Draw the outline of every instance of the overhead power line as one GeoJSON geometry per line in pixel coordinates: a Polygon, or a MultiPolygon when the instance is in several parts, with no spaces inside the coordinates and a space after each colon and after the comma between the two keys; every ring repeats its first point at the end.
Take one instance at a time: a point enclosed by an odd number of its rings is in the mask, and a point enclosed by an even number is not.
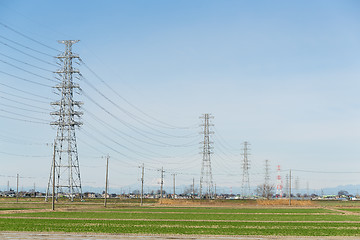
{"type": "Polygon", "coordinates": [[[41,59],[25,52],[6,43],[2,41],[0,41],[0,43],[14,50],[23,54],[39,61],[47,64],[53,66],[57,67],[57,65],[41,59]]]}
{"type": "Polygon", "coordinates": [[[83,92],[83,95],[87,98],[97,106],[105,112],[111,116],[116,120],[120,122],[125,126],[142,136],[147,138],[160,144],[164,146],[173,147],[187,147],[191,146],[190,143],[186,144],[181,144],[179,145],[166,143],[155,139],[146,135],[143,130],[139,129],[136,127],[128,123],[127,123],[109,111],[101,105],[96,101],[90,97],[90,96],[83,92]]]}
{"type": "Polygon", "coordinates": [[[11,96],[19,98],[26,100],[28,100],[36,102],[48,104],[48,102],[43,101],[35,99],[25,97],[19,96],[18,95],[9,93],[4,91],[0,91],[0,93],[1,93],[11,96]]]}
{"type": "Polygon", "coordinates": [[[34,104],[29,104],[22,102],[11,99],[1,96],[0,97],[0,98],[4,99],[8,101],[12,102],[26,106],[27,106],[38,109],[44,110],[48,112],[49,112],[52,110],[36,106],[32,105],[34,104]]]}
{"type": "Polygon", "coordinates": [[[122,112],[142,125],[162,135],[159,135],[151,133],[150,134],[161,137],[168,137],[183,138],[187,138],[191,135],[179,136],[174,135],[166,133],[165,133],[150,126],[149,126],[147,121],[141,118],[136,116],[123,108],[109,98],[104,94],[97,88],[93,85],[85,78],[83,78],[84,82],[88,85],[101,96],[116,107],[118,109],[122,112]]]}
{"type": "Polygon", "coordinates": [[[0,70],[0,73],[10,76],[14,78],[16,78],[23,81],[38,85],[40,86],[52,88],[52,86],[45,84],[41,83],[31,80],[24,78],[11,74],[8,73],[0,70]]]}
{"type": "Polygon", "coordinates": [[[97,74],[81,59],[80,58],[81,63],[99,80],[116,95],[129,105],[147,117],[163,125],[159,125],[155,124],[154,125],[165,128],[176,129],[187,129],[194,128],[193,126],[185,127],[180,127],[172,125],[157,119],[148,114],[133,104],[121,95],[116,91],[110,85],[106,83],[106,81],[97,74]]]}
{"type": "Polygon", "coordinates": [[[61,53],[61,51],[45,44],[24,34],[16,30],[5,24],[1,22],[0,21],[0,25],[1,25],[6,28],[18,34],[19,35],[23,36],[23,37],[28,39],[38,44],[50,49],[58,52],[61,53]]]}
{"type": "MultiPolygon", "coordinates": [[[[309,170],[293,169],[292,168],[291,171],[300,172],[316,173],[333,174],[359,174],[360,172],[354,171],[325,171],[309,170]]],[[[281,172],[287,172],[291,169],[287,169],[288,170],[284,170],[281,172]]]]}
{"type": "Polygon", "coordinates": [[[0,85],[4,86],[11,89],[24,93],[37,97],[49,100],[54,100],[50,98],[49,97],[45,97],[40,95],[35,94],[31,92],[30,92],[17,88],[14,87],[3,83],[0,83],[0,85]]]}
{"type": "Polygon", "coordinates": [[[23,68],[17,66],[6,61],[0,59],[0,62],[2,62],[8,65],[18,69],[25,72],[38,77],[49,81],[58,83],[58,81],[48,78],[38,74],[34,73],[23,68]]]}
{"type": "Polygon", "coordinates": [[[26,111],[38,113],[44,114],[48,115],[48,112],[39,111],[30,109],[27,109],[15,106],[2,103],[0,103],[0,105],[11,108],[12,109],[16,109],[26,111]]]}
{"type": "Polygon", "coordinates": [[[35,120],[39,121],[43,121],[45,122],[46,120],[38,118],[32,117],[22,114],[15,113],[7,110],[1,109],[0,110],[0,111],[11,114],[18,116],[24,117],[35,120]]]}
{"type": "Polygon", "coordinates": [[[9,56],[5,54],[1,53],[0,54],[0,55],[4,56],[10,59],[21,63],[35,68],[45,71],[49,72],[53,72],[53,71],[37,66],[23,61],[9,56]]]}
{"type": "MultiPolygon", "coordinates": [[[[83,111],[89,116],[99,123],[104,126],[117,136],[123,139],[129,143],[146,151],[156,155],[158,157],[166,158],[170,158],[170,156],[162,156],[162,155],[152,151],[148,149],[143,147],[143,146],[136,143],[134,143],[127,138],[125,137],[128,137],[132,139],[135,139],[136,141],[143,142],[143,140],[139,139],[136,138],[131,135],[127,134],[126,133],[111,125],[107,123],[99,118],[94,114],[88,111],[83,108],[83,111]]],[[[145,142],[148,144],[158,146],[157,144],[153,144],[152,142],[145,142]]]]}
{"type": "Polygon", "coordinates": [[[48,155],[29,155],[17,154],[11,153],[0,151],[1,154],[9,155],[10,156],[25,157],[31,157],[40,158],[44,158],[46,157],[47,158],[52,156],[48,155]]]}
{"type": "Polygon", "coordinates": [[[19,43],[10,39],[0,35],[0,38],[2,38],[12,43],[27,49],[35,52],[46,56],[53,57],[52,55],[42,52],[32,48],[19,43]]]}
{"type": "Polygon", "coordinates": [[[23,119],[16,118],[2,115],[0,115],[1,118],[5,118],[18,121],[30,123],[43,124],[44,124],[48,125],[49,123],[50,122],[36,121],[35,121],[23,119]]]}

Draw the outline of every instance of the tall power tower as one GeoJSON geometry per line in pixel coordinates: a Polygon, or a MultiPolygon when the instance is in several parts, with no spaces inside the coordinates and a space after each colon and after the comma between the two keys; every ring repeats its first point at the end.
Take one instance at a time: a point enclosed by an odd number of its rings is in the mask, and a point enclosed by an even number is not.
{"type": "Polygon", "coordinates": [[[276,196],[282,198],[283,196],[283,184],[281,176],[281,167],[279,164],[277,167],[278,176],[277,174],[277,181],[276,196]]]}
{"type": "Polygon", "coordinates": [[[270,171],[269,160],[265,160],[265,174],[264,179],[266,187],[267,186],[269,185],[270,177],[270,171]]]}
{"type": "Polygon", "coordinates": [[[242,153],[243,158],[242,165],[241,167],[243,171],[241,185],[241,193],[242,197],[249,197],[250,195],[250,179],[249,174],[250,164],[249,157],[250,153],[249,152],[250,150],[249,145],[250,145],[248,142],[244,142],[243,155],[242,153]]]}
{"type": "Polygon", "coordinates": [[[72,45],[78,42],[78,40],[67,40],[58,42],[65,45],[65,51],[56,57],[61,65],[61,69],[55,72],[59,77],[60,83],[55,86],[55,88],[61,97],[60,101],[52,102],[51,105],[55,107],[57,111],[50,113],[58,119],[50,124],[57,127],[57,135],[54,142],[53,162],[50,173],[49,181],[47,189],[46,200],[50,193],[50,189],[54,189],[54,194],[57,198],[60,193],[67,196],[73,201],[74,197],[78,197],[82,198],[82,193],[80,172],[75,129],[83,124],[79,120],[82,114],[82,112],[76,110],[84,103],[73,100],[74,90],[80,90],[80,86],[73,81],[73,78],[80,76],[80,72],[72,66],[74,59],[79,59],[79,56],[72,52],[72,45]]]}
{"type": "Polygon", "coordinates": [[[211,119],[215,118],[209,114],[203,114],[199,119],[203,119],[203,123],[200,125],[203,127],[203,131],[200,133],[203,134],[203,139],[205,139],[201,142],[202,146],[202,163],[200,183],[200,199],[204,197],[209,199],[213,198],[214,194],[211,163],[211,157],[213,146],[212,147],[213,142],[210,141],[210,135],[214,133],[213,131],[210,131],[210,127],[215,125],[211,124],[210,119],[211,119]]]}

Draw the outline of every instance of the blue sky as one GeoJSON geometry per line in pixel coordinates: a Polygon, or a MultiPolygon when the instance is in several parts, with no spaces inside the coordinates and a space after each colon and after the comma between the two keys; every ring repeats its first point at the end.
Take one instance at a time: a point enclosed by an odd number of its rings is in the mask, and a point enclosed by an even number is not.
{"type": "MultiPolygon", "coordinates": [[[[105,80],[118,93],[148,114],[170,124],[180,126],[200,125],[199,115],[209,112],[213,114],[215,127],[213,169],[215,183],[225,188],[241,185],[241,158],[239,154],[242,142],[251,142],[251,185],[262,183],[263,161],[269,159],[275,176],[276,165],[280,164],[283,169],[295,169],[350,172],[359,171],[360,119],[358,98],[360,21],[358,1],[67,1],[13,1],[1,0],[0,5],[0,22],[32,38],[61,51],[63,46],[56,42],[60,39],[77,39],[81,40],[74,48],[88,66],[105,80]]],[[[104,177],[102,153],[109,153],[114,160],[112,179],[114,188],[119,189],[128,185],[137,186],[139,171],[136,166],[146,160],[150,170],[147,180],[149,185],[157,183],[158,173],[154,170],[162,165],[168,170],[168,182],[172,172],[179,172],[179,184],[190,184],[189,178],[200,178],[201,157],[198,153],[199,129],[173,130],[158,128],[168,134],[198,136],[190,138],[164,138],[125,115],[81,81],[83,91],[120,118],[149,133],[142,136],[133,132],[98,108],[82,94],[78,96],[87,110],[128,134],[147,142],[153,139],[175,144],[194,143],[188,148],[163,148],[137,142],[110,132],[85,113],[83,128],[78,132],[79,139],[97,147],[97,151],[79,141],[81,172],[85,185],[102,186],[104,177]],[[134,152],[121,149],[131,160],[114,152],[85,135],[82,131],[89,132],[109,145],[116,147],[114,140],[143,154],[172,155],[168,160],[142,159],[134,152]],[[93,131],[86,122],[109,135],[110,140],[93,131]]],[[[9,137],[31,139],[40,143],[52,143],[57,131],[46,125],[40,125],[0,118],[3,134],[2,148],[5,167],[0,174],[4,176],[20,174],[29,177],[40,186],[45,184],[50,168],[51,157],[35,158],[15,156],[10,154],[51,156],[51,147],[43,144],[36,147],[18,143],[9,143],[9,137]]],[[[312,189],[343,184],[357,184],[357,174],[314,174],[297,172],[303,187],[307,181],[312,189]]],[[[78,66],[84,77],[110,98],[128,111],[148,121],[152,121],[119,98],[82,66],[78,66]]],[[[1,75],[2,82],[53,99],[57,98],[50,89],[23,82],[1,75]]],[[[0,26],[0,35],[53,56],[58,53],[0,26]]],[[[0,43],[0,52],[53,71],[56,67],[27,57],[0,43]]],[[[2,62],[0,70],[42,81],[2,62]]],[[[25,68],[50,79],[53,74],[37,69],[25,68]]],[[[30,116],[50,121],[50,115],[32,112],[30,116]]],[[[8,177],[0,177],[0,185],[6,185],[8,177]]],[[[39,107],[51,109],[44,103],[31,103],[39,107]]],[[[50,56],[36,55],[47,61],[54,61],[50,56]]],[[[18,114],[30,114],[18,109],[9,109],[18,114]]],[[[13,90],[1,87],[2,91],[10,92],[13,90]]],[[[16,115],[2,112],[6,117],[16,115]]],[[[0,55],[0,60],[11,61],[0,55]]]]}

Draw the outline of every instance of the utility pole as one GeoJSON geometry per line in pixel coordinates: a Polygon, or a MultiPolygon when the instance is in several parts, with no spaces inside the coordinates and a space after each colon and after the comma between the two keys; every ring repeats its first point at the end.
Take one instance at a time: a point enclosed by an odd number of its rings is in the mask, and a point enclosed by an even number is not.
{"type": "Polygon", "coordinates": [[[193,177],[192,191],[192,198],[195,199],[195,180],[193,177]]]}
{"type": "Polygon", "coordinates": [[[249,152],[249,146],[250,144],[246,141],[242,144],[244,145],[243,150],[243,159],[242,168],[243,172],[242,179],[242,196],[245,197],[249,197],[250,195],[250,188],[249,173],[250,163],[248,157],[250,155],[249,152]]]}
{"type": "Polygon", "coordinates": [[[162,202],[163,194],[163,183],[164,173],[163,166],[160,171],[161,171],[161,182],[160,197],[160,202],[162,202]]]}
{"type": "Polygon", "coordinates": [[[217,191],[216,184],[215,182],[214,190],[215,188],[214,193],[214,197],[216,200],[217,191]]]}
{"type": "Polygon", "coordinates": [[[212,131],[210,131],[210,127],[215,125],[211,124],[210,119],[211,119],[215,118],[210,114],[204,114],[199,118],[203,120],[203,124],[199,125],[203,127],[203,131],[200,133],[204,135],[203,136],[204,140],[201,142],[202,146],[202,155],[203,155],[201,172],[200,185],[200,199],[202,198],[202,194],[204,194],[206,198],[210,198],[209,199],[213,198],[214,189],[213,188],[212,170],[211,165],[211,154],[213,154],[212,149],[213,149],[212,144],[214,143],[210,141],[210,135],[215,133],[212,131]],[[205,191],[203,191],[203,187],[205,187],[205,191]]]}
{"type": "Polygon", "coordinates": [[[106,158],[106,174],[105,189],[104,203],[104,207],[106,207],[107,203],[107,199],[108,185],[108,167],[109,159],[109,155],[107,155],[106,158]]]}
{"type": "Polygon", "coordinates": [[[10,184],[9,183],[9,179],[7,182],[7,191],[9,191],[10,187],[9,189],[10,184]]]}
{"type": "Polygon", "coordinates": [[[18,202],[18,194],[19,196],[18,192],[19,180],[19,174],[17,174],[17,184],[16,197],[16,202],[18,202]]]}
{"type": "Polygon", "coordinates": [[[54,141],[53,159],[52,172],[52,209],[54,212],[55,208],[55,153],[56,145],[56,141],[54,141]]]}
{"type": "MultiPolygon", "coordinates": [[[[77,145],[75,130],[78,127],[82,125],[80,118],[83,113],[77,110],[83,103],[79,101],[74,101],[73,96],[75,91],[81,87],[72,80],[79,77],[80,73],[78,69],[73,68],[73,61],[80,57],[72,52],[72,45],[78,42],[78,40],[66,40],[58,42],[65,45],[65,51],[56,57],[61,65],[61,69],[56,71],[56,79],[60,82],[54,88],[56,89],[61,97],[61,99],[50,104],[57,110],[51,113],[51,115],[56,116],[57,120],[49,124],[57,127],[57,134],[55,139],[56,145],[55,159],[56,182],[55,184],[56,198],[59,193],[67,193],[71,201],[73,201],[74,197],[79,196],[82,200],[82,191],[80,173],[77,145]]],[[[50,190],[53,171],[50,171],[50,175],[46,195],[46,201],[48,197],[50,190]]]]}
{"type": "Polygon", "coordinates": [[[175,173],[171,175],[173,175],[173,199],[175,199],[175,193],[176,195],[175,190],[175,178],[176,174],[175,173]]]}
{"type": "Polygon", "coordinates": [[[285,183],[284,187],[286,194],[287,197],[289,193],[289,176],[290,175],[286,174],[285,179],[285,183]]]}
{"type": "Polygon", "coordinates": [[[144,162],[141,167],[142,168],[141,183],[141,204],[140,204],[142,207],[143,203],[143,194],[144,180],[144,162]]]}
{"type": "Polygon", "coordinates": [[[290,168],[289,175],[289,204],[291,207],[291,170],[290,168]]]}

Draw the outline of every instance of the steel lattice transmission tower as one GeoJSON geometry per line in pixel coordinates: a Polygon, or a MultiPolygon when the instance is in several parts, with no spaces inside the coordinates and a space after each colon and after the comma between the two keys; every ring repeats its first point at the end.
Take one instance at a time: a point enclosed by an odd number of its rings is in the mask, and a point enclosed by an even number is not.
{"type": "Polygon", "coordinates": [[[243,157],[242,168],[243,172],[242,177],[242,196],[245,197],[249,197],[250,195],[250,187],[249,172],[250,164],[248,156],[250,155],[249,152],[249,143],[245,141],[244,143],[243,152],[243,157]]]}
{"type": "Polygon", "coordinates": [[[202,156],[203,154],[200,182],[200,199],[204,197],[207,198],[212,199],[214,195],[214,191],[212,175],[211,161],[211,157],[213,146],[212,147],[213,142],[210,141],[210,135],[214,133],[213,131],[210,131],[210,127],[215,125],[211,124],[210,119],[211,119],[215,118],[210,114],[204,114],[199,118],[203,120],[203,124],[199,125],[203,127],[203,131],[200,133],[204,135],[203,136],[204,140],[201,142],[202,146],[202,156]]]}
{"type": "Polygon", "coordinates": [[[56,57],[62,66],[62,68],[55,72],[59,76],[60,83],[55,86],[61,96],[60,100],[50,104],[56,108],[56,111],[51,113],[51,115],[56,116],[58,119],[50,124],[57,127],[57,135],[54,142],[54,151],[53,162],[50,173],[49,181],[47,189],[46,200],[50,193],[50,189],[54,189],[54,193],[57,199],[60,193],[66,195],[73,201],[74,197],[80,197],[82,200],[82,191],[76,138],[75,131],[76,128],[82,125],[82,124],[79,120],[82,114],[82,112],[76,110],[83,104],[82,102],[73,100],[74,90],[81,90],[79,85],[73,82],[73,77],[77,78],[81,75],[78,69],[73,68],[72,64],[74,59],[79,59],[79,56],[72,52],[72,45],[78,42],[78,40],[67,40],[58,42],[65,45],[65,52],[56,57]]]}
{"type": "Polygon", "coordinates": [[[281,176],[281,167],[279,164],[277,167],[278,176],[277,174],[277,183],[276,196],[282,198],[283,196],[283,182],[281,176]]]}
{"type": "Polygon", "coordinates": [[[265,160],[265,174],[264,178],[265,182],[265,185],[268,186],[270,181],[270,171],[269,160],[265,160]]]}

